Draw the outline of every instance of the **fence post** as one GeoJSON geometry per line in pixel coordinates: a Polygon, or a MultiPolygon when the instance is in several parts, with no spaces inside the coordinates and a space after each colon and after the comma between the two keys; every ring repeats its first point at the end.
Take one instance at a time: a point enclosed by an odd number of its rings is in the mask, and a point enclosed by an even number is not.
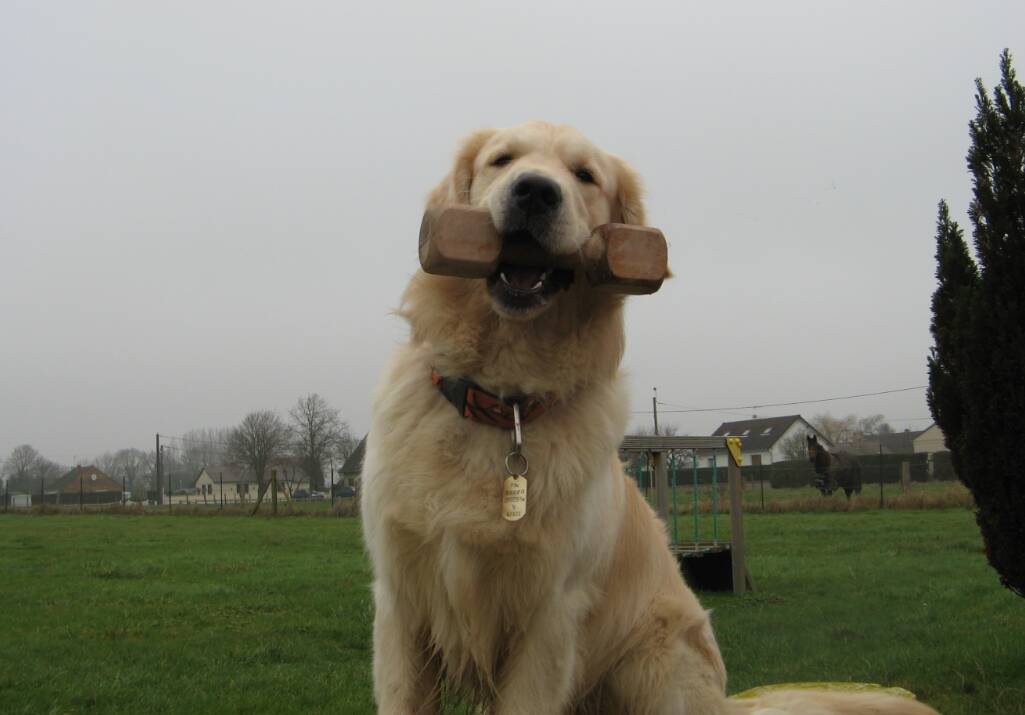
{"type": "Polygon", "coordinates": [[[126,479],[123,475],[122,480],[122,506],[126,506],[126,499],[125,495],[126,491],[126,479]]]}
{"type": "Polygon", "coordinates": [[[881,443],[879,449],[879,485],[880,489],[879,506],[880,510],[884,508],[884,493],[883,470],[883,448],[881,443]]]}
{"type": "Polygon", "coordinates": [[[762,511],[765,512],[764,486],[764,480],[762,468],[762,464],[759,464],[758,472],[760,485],[761,507],[762,511]]]}
{"type": "Polygon", "coordinates": [[[83,509],[84,484],[82,475],[80,473],[80,502],[79,507],[80,505],[80,511],[84,510],[83,509]]]}
{"type": "Polygon", "coordinates": [[[271,473],[272,503],[272,515],[277,517],[278,503],[278,493],[277,470],[272,468],[271,473]]]}
{"type": "Polygon", "coordinates": [[[728,484],[730,501],[731,543],[731,554],[733,589],[734,594],[742,595],[746,592],[747,574],[745,559],[745,538],[743,525],[742,486],[741,465],[731,450],[727,448],[728,476],[728,484]]]}
{"type": "Polygon", "coordinates": [[[658,512],[664,523],[668,525],[669,509],[669,496],[668,479],[666,469],[666,456],[665,452],[653,452],[653,466],[656,482],[655,487],[658,512]]]}
{"type": "Polygon", "coordinates": [[[223,471],[219,472],[220,492],[220,509],[223,510],[224,504],[223,478],[223,471]]]}

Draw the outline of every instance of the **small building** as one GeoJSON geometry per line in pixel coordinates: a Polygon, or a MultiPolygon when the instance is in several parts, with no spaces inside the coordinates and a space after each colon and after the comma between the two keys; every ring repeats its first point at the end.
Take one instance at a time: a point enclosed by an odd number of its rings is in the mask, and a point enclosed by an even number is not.
{"type": "Polygon", "coordinates": [[[342,485],[354,488],[358,486],[363,466],[365,456],[367,439],[368,435],[364,436],[342,466],[339,472],[342,485]]]}
{"type": "MultiPolygon", "coordinates": [[[[259,484],[251,471],[238,465],[226,464],[203,467],[194,478],[192,499],[197,503],[219,503],[223,495],[224,503],[234,503],[255,501],[259,494],[259,484]]],[[[292,461],[282,460],[267,468],[264,481],[269,481],[272,470],[276,470],[279,488],[279,498],[290,499],[292,494],[300,490],[309,490],[310,481],[305,472],[292,461]]]]}
{"type": "Polygon", "coordinates": [[[913,441],[913,453],[921,453],[934,454],[938,452],[942,452],[949,451],[944,434],[937,424],[933,423],[930,427],[918,434],[913,441]]]}
{"type": "Polygon", "coordinates": [[[116,481],[96,466],[76,466],[58,479],[53,488],[43,495],[45,503],[69,504],[107,504],[120,503],[124,497],[121,483],[116,481]]]}
{"type": "Polygon", "coordinates": [[[877,434],[861,435],[848,450],[858,455],[899,454],[911,454],[915,452],[913,444],[915,439],[923,433],[919,431],[905,430],[901,432],[895,432],[884,434],[877,434]]]}
{"type": "Polygon", "coordinates": [[[258,494],[258,486],[257,481],[247,470],[237,465],[226,464],[206,466],[200,469],[193,482],[194,494],[197,503],[211,502],[219,504],[222,500],[226,503],[237,503],[254,500],[258,494]]]}
{"type": "MultiPolygon", "coordinates": [[[[713,436],[734,437],[741,437],[743,455],[742,466],[752,466],[767,465],[790,459],[785,453],[785,445],[795,439],[805,440],[806,435],[816,435],[819,442],[828,450],[835,449],[831,442],[800,415],[790,415],[780,417],[758,418],[723,423],[713,432],[713,436]]],[[[712,467],[712,455],[699,455],[699,466],[712,467]]],[[[727,464],[725,450],[716,454],[716,462],[720,467],[727,464]]]]}
{"type": "Polygon", "coordinates": [[[32,506],[32,495],[28,493],[7,493],[8,505],[11,508],[26,508],[32,506]]]}

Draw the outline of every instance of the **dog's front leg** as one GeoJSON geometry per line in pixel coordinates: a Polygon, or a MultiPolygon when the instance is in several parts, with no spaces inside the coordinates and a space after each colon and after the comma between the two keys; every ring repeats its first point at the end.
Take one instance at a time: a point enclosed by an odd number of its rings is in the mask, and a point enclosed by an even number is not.
{"type": "Polygon", "coordinates": [[[373,668],[374,690],[379,715],[432,715],[437,713],[440,695],[437,669],[421,639],[421,634],[414,620],[403,613],[394,595],[385,585],[378,583],[375,587],[375,603],[373,668]]]}
{"type": "Polygon", "coordinates": [[[573,694],[577,662],[577,640],[579,629],[578,609],[572,607],[574,599],[568,596],[561,599],[552,599],[533,612],[530,624],[512,653],[500,679],[496,711],[497,715],[556,715],[566,712],[573,694]]]}

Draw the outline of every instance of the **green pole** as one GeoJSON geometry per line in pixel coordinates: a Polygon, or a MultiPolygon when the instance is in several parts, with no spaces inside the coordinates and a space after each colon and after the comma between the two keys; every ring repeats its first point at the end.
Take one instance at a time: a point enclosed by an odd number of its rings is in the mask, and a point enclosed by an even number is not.
{"type": "Polygon", "coordinates": [[[674,544],[679,544],[679,535],[677,507],[677,476],[676,453],[670,452],[671,463],[672,467],[672,501],[674,544]]]}
{"type": "Polygon", "coordinates": [[[712,512],[713,534],[713,543],[718,543],[717,521],[718,513],[717,482],[717,456],[713,451],[712,460],[712,512]]]}
{"type": "Polygon", "coordinates": [[[693,510],[694,544],[696,545],[700,542],[699,523],[699,488],[698,465],[698,460],[696,450],[692,448],[693,478],[693,510]]]}

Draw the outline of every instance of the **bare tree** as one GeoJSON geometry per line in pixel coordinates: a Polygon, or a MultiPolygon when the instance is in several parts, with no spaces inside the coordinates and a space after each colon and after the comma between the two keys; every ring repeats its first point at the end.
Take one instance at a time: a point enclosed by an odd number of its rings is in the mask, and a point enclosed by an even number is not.
{"type": "Polygon", "coordinates": [[[198,474],[199,470],[204,467],[222,464],[226,461],[231,432],[231,428],[207,428],[190,430],[184,434],[182,440],[183,446],[182,461],[187,470],[198,474]]]}
{"type": "Polygon", "coordinates": [[[279,467],[281,474],[281,482],[287,495],[290,500],[295,498],[296,492],[301,488],[303,477],[307,476],[302,468],[299,460],[295,458],[286,458],[277,461],[275,464],[279,467]]]}
{"type": "Polygon", "coordinates": [[[4,463],[2,474],[7,481],[8,489],[18,491],[31,491],[33,486],[33,480],[35,476],[35,463],[40,457],[39,453],[30,445],[24,444],[14,448],[4,463]]]}
{"type": "Polygon", "coordinates": [[[284,455],[288,445],[289,430],[285,424],[273,411],[256,411],[245,416],[240,424],[232,430],[228,443],[228,455],[232,460],[249,468],[256,477],[258,487],[262,490],[265,471],[274,460],[284,455]]]}
{"type": "Polygon", "coordinates": [[[863,435],[893,434],[894,429],[887,423],[884,414],[877,414],[857,419],[857,430],[863,435]]]}
{"type": "Polygon", "coordinates": [[[842,417],[835,417],[828,413],[824,413],[815,416],[810,420],[811,424],[836,447],[842,449],[858,445],[866,435],[886,434],[893,433],[893,429],[886,421],[884,415],[878,414],[862,417],[852,414],[842,417]]]}
{"type": "Polygon", "coordinates": [[[323,489],[324,481],[324,473],[323,464],[328,458],[339,453],[339,448],[344,448],[355,442],[347,425],[339,416],[339,411],[332,408],[322,397],[314,392],[299,399],[294,407],[290,410],[293,451],[303,470],[310,477],[310,489],[323,489]]]}
{"type": "MultiPolygon", "coordinates": [[[[679,433],[679,429],[677,425],[669,423],[671,424],[663,424],[659,426],[659,436],[677,436],[679,433]]],[[[654,436],[655,432],[653,426],[643,425],[632,430],[630,434],[641,436],[654,436]]]]}
{"type": "Polygon", "coordinates": [[[343,434],[341,439],[336,445],[332,455],[339,464],[340,467],[355,450],[360,443],[360,439],[355,436],[347,429],[343,434]]]}
{"type": "Polygon", "coordinates": [[[109,474],[116,479],[123,479],[128,488],[133,491],[138,482],[142,482],[152,468],[150,457],[147,453],[135,448],[120,449],[114,454],[112,470],[109,474]]]}
{"type": "Polygon", "coordinates": [[[35,461],[33,465],[33,471],[35,483],[42,485],[44,481],[52,483],[56,481],[67,469],[61,465],[40,455],[35,461]]]}
{"type": "Polygon", "coordinates": [[[857,416],[852,414],[845,417],[835,417],[827,412],[810,418],[810,422],[821,435],[825,436],[830,443],[838,448],[850,447],[856,443],[861,433],[859,428],[857,416]]]}
{"type": "Polygon", "coordinates": [[[92,463],[100,470],[110,476],[115,476],[116,472],[116,463],[114,453],[108,451],[101,455],[94,458],[92,463]]]}
{"type": "Polygon", "coordinates": [[[807,449],[807,436],[809,433],[805,431],[800,431],[782,441],[780,445],[780,449],[785,459],[791,461],[800,460],[804,460],[808,458],[807,449]]]}

